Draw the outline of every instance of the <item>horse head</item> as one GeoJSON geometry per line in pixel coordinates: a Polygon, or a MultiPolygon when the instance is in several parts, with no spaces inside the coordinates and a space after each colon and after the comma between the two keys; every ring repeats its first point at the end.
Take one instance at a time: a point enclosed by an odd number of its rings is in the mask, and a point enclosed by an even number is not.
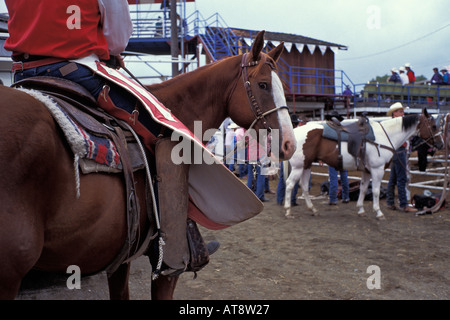
{"type": "Polygon", "coordinates": [[[426,108],[424,108],[420,116],[419,123],[417,128],[419,137],[420,137],[428,144],[435,147],[439,150],[443,148],[444,144],[441,133],[438,126],[436,125],[436,121],[428,112],[426,108]]]}
{"type": "Polygon", "coordinates": [[[250,129],[254,129],[256,133],[265,130],[271,134],[272,138],[280,137],[278,140],[272,140],[272,150],[275,150],[274,143],[278,143],[278,155],[280,160],[287,160],[292,156],[296,148],[296,143],[285,97],[282,83],[276,72],[277,70],[276,62],[283,51],[284,44],[282,43],[267,53],[262,52],[264,45],[264,31],[260,31],[257,35],[250,51],[240,56],[241,60],[239,75],[233,87],[227,106],[229,115],[239,126],[250,129]]]}

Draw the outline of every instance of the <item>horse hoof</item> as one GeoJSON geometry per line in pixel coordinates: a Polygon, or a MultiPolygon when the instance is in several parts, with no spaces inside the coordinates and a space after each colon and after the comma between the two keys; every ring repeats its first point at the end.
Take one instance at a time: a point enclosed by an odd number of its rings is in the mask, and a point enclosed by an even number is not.
{"type": "Polygon", "coordinates": [[[377,214],[376,219],[381,221],[383,220],[386,220],[385,216],[382,214],[383,215],[378,215],[377,214]]]}
{"type": "Polygon", "coordinates": [[[358,217],[365,217],[365,215],[366,217],[365,212],[358,212],[357,216],[358,214],[358,217]]]}
{"type": "Polygon", "coordinates": [[[287,214],[284,216],[288,219],[294,219],[294,216],[289,214],[287,214]]]}

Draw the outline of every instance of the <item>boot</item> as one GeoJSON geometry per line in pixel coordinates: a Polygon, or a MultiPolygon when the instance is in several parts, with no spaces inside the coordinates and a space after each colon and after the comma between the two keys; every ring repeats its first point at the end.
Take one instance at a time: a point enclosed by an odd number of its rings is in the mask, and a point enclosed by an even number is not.
{"type": "Polygon", "coordinates": [[[190,253],[186,233],[186,226],[188,207],[188,175],[189,165],[185,164],[175,165],[171,160],[171,152],[174,146],[179,142],[170,140],[170,138],[163,138],[156,143],[155,150],[159,212],[162,237],[165,243],[164,247],[163,262],[163,269],[161,273],[164,275],[177,275],[185,271],[189,262],[190,253]]]}

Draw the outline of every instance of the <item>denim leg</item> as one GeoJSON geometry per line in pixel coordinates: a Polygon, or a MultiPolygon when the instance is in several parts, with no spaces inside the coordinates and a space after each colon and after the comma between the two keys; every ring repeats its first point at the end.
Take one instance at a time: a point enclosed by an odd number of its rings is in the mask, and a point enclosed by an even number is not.
{"type": "Polygon", "coordinates": [[[280,175],[277,187],[276,197],[278,205],[279,204],[283,204],[284,197],[285,193],[286,185],[285,187],[284,174],[283,165],[284,164],[280,163],[280,175]]]}
{"type": "Polygon", "coordinates": [[[348,171],[346,170],[342,170],[341,172],[340,170],[340,175],[342,190],[342,200],[349,200],[349,190],[348,175],[348,171]]]}
{"type": "Polygon", "coordinates": [[[256,191],[254,187],[253,189],[253,166],[252,164],[248,164],[247,166],[248,170],[247,185],[248,188],[255,192],[256,191]]]}
{"type": "Polygon", "coordinates": [[[396,168],[397,176],[397,187],[399,202],[400,207],[403,208],[407,207],[408,205],[406,190],[407,177],[406,172],[406,156],[405,151],[401,153],[397,154],[396,168]]]}
{"type": "Polygon", "coordinates": [[[396,161],[396,155],[394,155],[390,167],[390,173],[388,185],[387,190],[387,205],[391,206],[395,204],[395,188],[397,184],[397,180],[396,161]]]}
{"type": "Polygon", "coordinates": [[[260,166],[257,166],[256,186],[256,191],[255,193],[258,198],[263,201],[265,198],[264,193],[265,195],[265,186],[266,176],[261,174],[261,170],[260,166]]]}
{"type": "Polygon", "coordinates": [[[337,172],[333,167],[329,166],[329,202],[332,203],[337,203],[337,197],[338,183],[337,172]]]}

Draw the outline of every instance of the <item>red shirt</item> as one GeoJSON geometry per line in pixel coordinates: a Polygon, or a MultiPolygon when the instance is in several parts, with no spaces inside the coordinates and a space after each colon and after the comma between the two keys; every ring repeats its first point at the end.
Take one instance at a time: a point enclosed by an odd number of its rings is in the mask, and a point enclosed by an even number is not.
{"type": "Polygon", "coordinates": [[[101,17],[97,0],[5,0],[9,13],[8,30],[10,35],[5,44],[5,49],[13,52],[13,55],[25,54],[72,59],[81,58],[95,53],[100,59],[109,59],[108,45],[100,25],[101,17]]]}

